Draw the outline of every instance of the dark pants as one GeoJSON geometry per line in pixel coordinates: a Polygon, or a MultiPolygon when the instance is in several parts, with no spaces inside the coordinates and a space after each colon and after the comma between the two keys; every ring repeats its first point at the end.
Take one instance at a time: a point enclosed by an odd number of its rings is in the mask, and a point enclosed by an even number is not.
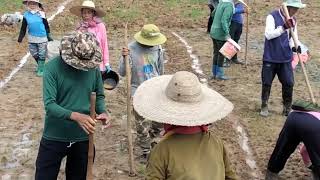
{"type": "Polygon", "coordinates": [[[285,63],[277,63],[265,62],[264,60],[262,70],[262,96],[261,98],[263,103],[268,101],[270,94],[272,83],[275,76],[277,74],[278,78],[282,85],[282,96],[284,105],[291,105],[292,101],[293,92],[294,80],[293,70],[292,67],[291,62],[285,63]]]}
{"type": "MultiPolygon", "coordinates": [[[[233,21],[232,20],[230,27],[230,35],[233,40],[237,43],[239,42],[242,32],[243,26],[244,25],[233,21]]],[[[231,59],[233,60],[237,60],[237,54],[231,59]]]]}
{"type": "Polygon", "coordinates": [[[207,28],[207,32],[210,33],[212,24],[213,22],[213,20],[212,15],[211,17],[213,10],[214,12],[214,7],[210,6],[209,5],[210,11],[210,16],[209,16],[207,28]]]}
{"type": "Polygon", "coordinates": [[[280,134],[275,148],[270,158],[268,165],[268,170],[274,173],[279,173],[283,169],[285,165],[287,160],[294,151],[301,141],[305,144],[305,145],[311,161],[312,163],[313,171],[319,175],[320,173],[320,140],[319,142],[320,136],[320,120],[309,114],[305,113],[292,112],[289,115],[280,134]]]}
{"type": "Polygon", "coordinates": [[[56,180],[59,173],[61,162],[64,157],[67,156],[66,166],[65,170],[66,176],[66,180],[86,180],[86,176],[88,157],[88,141],[78,142],[74,143],[53,141],[42,138],[39,149],[38,156],[36,162],[36,167],[35,180],[56,180]]]}
{"type": "Polygon", "coordinates": [[[213,49],[214,53],[213,60],[213,65],[215,65],[219,67],[223,67],[224,59],[225,58],[219,51],[225,43],[227,41],[222,41],[214,39],[212,39],[213,41],[213,49]]]}

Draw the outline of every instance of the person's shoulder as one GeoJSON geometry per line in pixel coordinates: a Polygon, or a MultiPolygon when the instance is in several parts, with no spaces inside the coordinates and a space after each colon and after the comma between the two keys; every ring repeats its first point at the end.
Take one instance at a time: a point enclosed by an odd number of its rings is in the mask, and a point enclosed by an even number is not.
{"type": "Polygon", "coordinates": [[[54,57],[47,62],[46,65],[46,69],[50,69],[51,70],[55,69],[60,65],[62,60],[61,57],[62,56],[58,56],[54,57]]]}
{"type": "Polygon", "coordinates": [[[206,133],[206,135],[211,142],[216,144],[220,146],[223,146],[223,142],[221,138],[219,138],[219,137],[214,131],[210,130],[206,133]]]}
{"type": "Polygon", "coordinates": [[[29,11],[25,11],[23,14],[24,17],[30,14],[30,12],[29,11]]]}

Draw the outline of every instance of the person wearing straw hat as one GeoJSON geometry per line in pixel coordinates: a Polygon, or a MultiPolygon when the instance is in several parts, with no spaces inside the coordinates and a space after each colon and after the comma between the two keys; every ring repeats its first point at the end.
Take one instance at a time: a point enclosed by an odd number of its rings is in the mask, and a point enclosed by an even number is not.
{"type": "Polygon", "coordinates": [[[23,3],[27,8],[28,10],[24,12],[23,17],[22,23],[18,39],[18,43],[20,44],[24,38],[27,30],[28,32],[28,36],[29,50],[32,56],[35,60],[37,64],[36,74],[40,77],[43,75],[45,61],[47,54],[47,47],[48,41],[52,41],[50,34],[50,30],[48,22],[43,11],[43,7],[42,3],[38,0],[24,0],[23,3]]]}
{"type": "Polygon", "coordinates": [[[163,124],[165,132],[163,138],[151,151],[146,168],[146,180],[163,179],[169,180],[184,179],[195,179],[199,180],[210,179],[214,180],[227,179],[237,179],[229,160],[227,151],[221,140],[208,130],[210,124],[223,118],[229,114],[233,109],[233,104],[217,92],[200,83],[198,77],[194,74],[183,70],[172,75],[163,75],[146,81],[139,86],[133,98],[133,104],[136,111],[145,118],[155,122],[163,124]]]}
{"type": "MultiPolygon", "coordinates": [[[[131,67],[131,94],[134,96],[136,90],[144,81],[158,76],[164,74],[164,50],[161,45],[165,43],[167,39],[160,31],[156,25],[152,24],[148,24],[143,26],[141,31],[137,32],[134,36],[135,41],[132,42],[128,45],[129,49],[123,48],[122,56],[120,57],[119,74],[124,77],[126,74],[124,56],[128,56],[131,67]]],[[[140,116],[134,112],[137,135],[136,144],[142,149],[141,160],[143,163],[146,159],[146,158],[150,151],[151,145],[155,139],[159,134],[161,130],[156,123],[151,123],[140,116]]]]}
{"type": "Polygon", "coordinates": [[[85,180],[87,169],[89,140],[88,142],[88,133],[95,133],[95,128],[96,120],[100,120],[106,129],[110,124],[110,119],[106,112],[104,90],[100,72],[98,68],[101,62],[102,55],[99,44],[94,35],[90,33],[75,32],[70,35],[62,37],[60,48],[60,56],[58,56],[47,63],[43,78],[43,95],[44,105],[46,113],[45,117],[44,128],[36,162],[35,180],[56,180],[59,173],[61,162],[64,157],[67,159],[65,172],[67,180],[85,180]],[[89,116],[90,112],[90,96],[92,92],[96,92],[96,119],[93,119],[89,116]]]}
{"type": "Polygon", "coordinates": [[[293,94],[294,78],[292,64],[293,52],[297,52],[301,53],[300,41],[298,42],[299,46],[297,50],[296,47],[295,49],[293,40],[290,35],[290,28],[294,28],[294,33],[298,34],[297,29],[297,24],[296,19],[294,16],[298,10],[304,8],[306,5],[301,2],[301,0],[287,0],[284,2],[287,7],[289,12],[290,19],[285,18],[284,10],[280,8],[280,9],[275,10],[268,15],[266,20],[265,37],[265,41],[263,58],[262,73],[261,111],[260,114],[261,116],[266,117],[269,115],[268,102],[270,94],[272,83],[276,74],[278,78],[282,85],[282,91],[283,109],[282,114],[287,116],[291,109],[292,100],[293,94]]]}
{"type": "Polygon", "coordinates": [[[291,154],[293,153],[301,142],[305,145],[303,156],[304,160],[309,161],[308,166],[312,171],[313,180],[320,180],[320,145],[319,141],[320,135],[320,105],[306,101],[298,100],[293,103],[292,107],[293,111],[289,115],[280,133],[275,147],[269,160],[266,176],[266,180],[274,180],[278,179],[278,174],[284,167],[291,154]]]}
{"type": "MultiPolygon", "coordinates": [[[[212,13],[213,21],[211,28],[210,35],[213,41],[213,50],[214,52],[212,70],[212,79],[223,80],[227,80],[229,79],[225,74],[223,66],[225,57],[219,51],[229,38],[231,38],[230,33],[230,27],[232,15],[234,14],[234,2],[237,0],[220,0],[220,1],[215,11],[212,13]]],[[[241,0],[239,0],[239,2],[244,2],[241,0]]]]}
{"type": "Polygon", "coordinates": [[[111,68],[109,60],[109,53],[107,35],[107,31],[105,26],[101,18],[105,16],[106,15],[104,11],[96,7],[93,1],[89,0],[84,0],[81,6],[75,6],[70,9],[70,12],[75,15],[83,19],[81,21],[79,24],[76,29],[76,30],[84,32],[89,32],[93,33],[96,37],[99,43],[100,47],[102,51],[102,62],[99,67],[100,67],[100,71],[105,71],[110,72],[111,68]]]}

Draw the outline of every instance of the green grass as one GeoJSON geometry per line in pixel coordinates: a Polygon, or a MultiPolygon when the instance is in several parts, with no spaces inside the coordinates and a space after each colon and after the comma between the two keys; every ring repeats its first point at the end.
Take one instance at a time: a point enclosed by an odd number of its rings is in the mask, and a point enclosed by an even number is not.
{"type": "Polygon", "coordinates": [[[21,10],[23,7],[22,0],[0,0],[0,14],[9,13],[13,13],[17,11],[21,11],[21,10]]]}
{"type": "Polygon", "coordinates": [[[193,8],[191,9],[189,9],[183,12],[183,16],[187,18],[191,18],[192,20],[196,20],[200,19],[205,16],[206,16],[207,12],[202,10],[203,9],[193,8]]]}

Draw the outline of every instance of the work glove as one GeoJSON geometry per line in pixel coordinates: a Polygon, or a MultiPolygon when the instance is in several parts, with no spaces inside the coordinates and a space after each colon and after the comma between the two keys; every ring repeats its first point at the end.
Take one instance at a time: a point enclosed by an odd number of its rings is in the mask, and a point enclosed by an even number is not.
{"type": "Polygon", "coordinates": [[[286,30],[290,28],[294,27],[294,23],[292,18],[285,20],[285,22],[283,26],[284,29],[286,30]]]}
{"type": "Polygon", "coordinates": [[[53,40],[50,33],[47,33],[47,37],[48,41],[53,41],[53,40]]]}
{"type": "Polygon", "coordinates": [[[112,70],[110,65],[108,63],[105,67],[106,69],[107,74],[108,73],[112,70]]]}
{"type": "Polygon", "coordinates": [[[301,54],[301,46],[298,46],[298,48],[294,47],[292,47],[292,50],[293,52],[301,54]]]}

